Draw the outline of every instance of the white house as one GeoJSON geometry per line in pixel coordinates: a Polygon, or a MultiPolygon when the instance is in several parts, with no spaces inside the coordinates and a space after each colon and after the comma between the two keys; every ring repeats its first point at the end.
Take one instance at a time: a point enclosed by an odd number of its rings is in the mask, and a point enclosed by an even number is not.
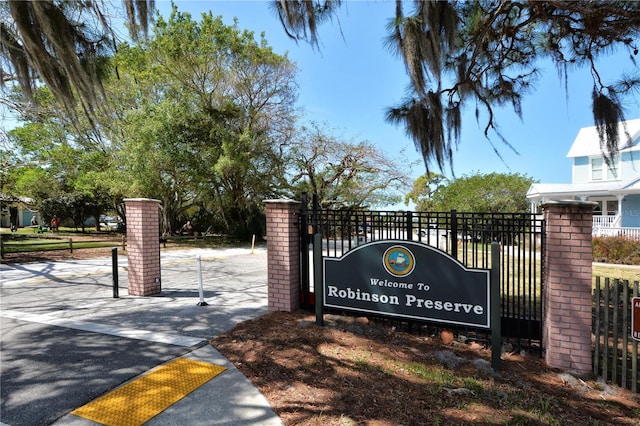
{"type": "Polygon", "coordinates": [[[39,219],[38,211],[32,210],[33,200],[23,197],[19,198],[7,197],[0,193],[0,227],[4,227],[8,228],[12,225],[15,225],[19,227],[29,226],[34,215],[39,219]]]}
{"type": "Polygon", "coordinates": [[[531,201],[532,211],[536,212],[539,204],[548,201],[571,200],[579,200],[595,202],[597,206],[594,212],[594,235],[625,235],[640,239],[640,118],[619,124],[618,155],[607,165],[600,144],[596,126],[581,128],[566,157],[572,158],[572,184],[553,184],[537,183],[530,186],[526,197],[531,201]]]}

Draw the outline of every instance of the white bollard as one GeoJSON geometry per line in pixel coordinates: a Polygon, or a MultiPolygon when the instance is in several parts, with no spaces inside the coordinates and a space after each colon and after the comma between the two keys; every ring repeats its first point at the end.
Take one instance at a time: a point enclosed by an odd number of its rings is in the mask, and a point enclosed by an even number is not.
{"type": "Polygon", "coordinates": [[[203,292],[202,274],[201,265],[201,256],[197,256],[197,264],[198,276],[199,296],[200,300],[197,306],[206,306],[209,304],[208,303],[204,301],[203,292]]]}

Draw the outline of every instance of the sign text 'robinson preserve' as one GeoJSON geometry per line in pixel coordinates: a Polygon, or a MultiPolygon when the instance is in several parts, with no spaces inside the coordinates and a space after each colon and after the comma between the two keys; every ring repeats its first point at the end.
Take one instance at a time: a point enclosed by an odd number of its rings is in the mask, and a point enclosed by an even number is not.
{"type": "Polygon", "coordinates": [[[367,244],[357,247],[340,258],[324,258],[324,305],[328,307],[445,323],[490,328],[490,270],[469,269],[444,252],[424,244],[408,241],[390,241],[386,240],[367,244]]]}

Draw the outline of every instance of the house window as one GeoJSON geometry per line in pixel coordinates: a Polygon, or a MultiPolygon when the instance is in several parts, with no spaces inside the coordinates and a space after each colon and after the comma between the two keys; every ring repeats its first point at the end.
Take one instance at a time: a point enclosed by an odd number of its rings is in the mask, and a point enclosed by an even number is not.
{"type": "Polygon", "coordinates": [[[594,207],[593,214],[596,215],[602,215],[602,201],[600,200],[592,200],[598,204],[594,207]]]}
{"type": "Polygon", "coordinates": [[[602,157],[598,158],[591,158],[591,179],[595,181],[606,180],[611,180],[618,179],[619,169],[618,170],[619,162],[619,157],[617,156],[612,159],[612,160],[608,166],[602,157]]]}
{"type": "Polygon", "coordinates": [[[591,160],[591,168],[592,180],[602,180],[603,178],[603,165],[604,161],[603,158],[595,158],[591,160]]]}
{"type": "Polygon", "coordinates": [[[618,201],[609,199],[591,199],[589,200],[598,204],[594,206],[593,215],[598,216],[616,216],[618,213],[618,201]]]}

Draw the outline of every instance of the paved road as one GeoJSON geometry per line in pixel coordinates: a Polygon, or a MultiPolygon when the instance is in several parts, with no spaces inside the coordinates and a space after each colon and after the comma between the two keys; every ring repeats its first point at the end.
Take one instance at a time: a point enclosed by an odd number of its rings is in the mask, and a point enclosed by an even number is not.
{"type": "Polygon", "coordinates": [[[232,328],[239,322],[254,318],[267,312],[267,287],[266,249],[258,248],[252,253],[247,249],[169,251],[161,254],[162,278],[162,295],[150,297],[132,297],[127,294],[127,263],[125,257],[119,257],[120,298],[113,298],[111,259],[13,265],[0,265],[0,331],[2,335],[0,350],[1,400],[0,422],[11,426],[52,424],[70,411],[128,380],[158,365],[185,354],[206,343],[207,339],[232,328]],[[200,307],[197,266],[198,255],[201,259],[203,299],[209,305],[200,307]]]}

